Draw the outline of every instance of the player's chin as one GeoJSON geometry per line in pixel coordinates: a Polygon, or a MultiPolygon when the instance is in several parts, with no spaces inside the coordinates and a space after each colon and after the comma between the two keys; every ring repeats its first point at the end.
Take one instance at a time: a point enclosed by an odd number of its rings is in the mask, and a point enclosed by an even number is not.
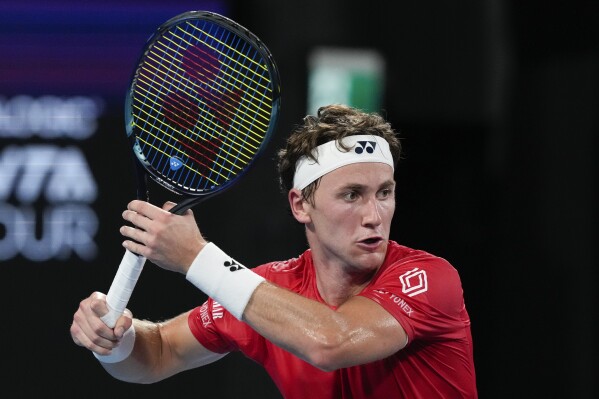
{"type": "Polygon", "coordinates": [[[357,244],[358,249],[360,253],[359,257],[362,262],[360,263],[366,264],[370,267],[376,267],[380,266],[383,262],[385,258],[388,244],[387,240],[377,240],[376,242],[370,241],[361,242],[357,244]]]}

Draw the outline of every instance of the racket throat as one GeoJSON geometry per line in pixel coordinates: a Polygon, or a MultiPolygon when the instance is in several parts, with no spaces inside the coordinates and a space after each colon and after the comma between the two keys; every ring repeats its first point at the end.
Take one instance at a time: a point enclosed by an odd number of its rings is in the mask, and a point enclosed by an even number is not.
{"type": "Polygon", "coordinates": [[[172,208],[170,210],[171,213],[179,215],[183,214],[185,211],[200,203],[205,198],[201,197],[195,197],[191,198],[187,198],[178,203],[172,208]]]}
{"type": "Polygon", "coordinates": [[[135,160],[136,164],[136,179],[137,187],[136,191],[137,199],[149,202],[149,192],[148,185],[147,174],[141,165],[139,165],[139,161],[135,160]]]}

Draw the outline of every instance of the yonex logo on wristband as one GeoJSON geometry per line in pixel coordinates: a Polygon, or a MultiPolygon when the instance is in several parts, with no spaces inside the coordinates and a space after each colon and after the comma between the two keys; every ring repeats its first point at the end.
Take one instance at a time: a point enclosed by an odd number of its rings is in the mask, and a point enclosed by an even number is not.
{"type": "Polygon", "coordinates": [[[229,271],[233,272],[245,268],[243,265],[239,264],[234,260],[233,259],[230,261],[225,261],[222,265],[226,267],[230,270],[229,271]]]}
{"type": "Polygon", "coordinates": [[[371,155],[374,151],[376,147],[376,142],[374,141],[357,141],[356,146],[354,150],[354,152],[358,154],[362,154],[365,151],[371,155]]]}
{"type": "MultiPolygon", "coordinates": [[[[227,310],[237,319],[241,320],[245,309],[254,291],[265,279],[239,263],[221,250],[214,243],[210,242],[201,250],[192,263],[186,275],[186,279],[227,310]]],[[[213,307],[212,319],[217,318],[216,307],[213,307]]]]}

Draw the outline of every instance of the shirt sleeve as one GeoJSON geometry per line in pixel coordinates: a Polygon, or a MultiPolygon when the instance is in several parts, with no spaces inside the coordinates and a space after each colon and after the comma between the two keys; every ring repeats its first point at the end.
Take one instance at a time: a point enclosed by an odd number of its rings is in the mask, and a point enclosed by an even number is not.
{"type": "Polygon", "coordinates": [[[462,338],[465,333],[465,325],[469,323],[464,304],[462,287],[458,273],[445,259],[430,255],[418,256],[392,264],[383,271],[360,295],[369,298],[378,303],[397,319],[407,333],[409,343],[421,339],[426,340],[439,339],[462,338]]]}
{"type": "Polygon", "coordinates": [[[227,319],[234,318],[218,303],[209,298],[201,305],[192,310],[188,317],[188,324],[195,338],[205,347],[211,351],[217,353],[225,353],[235,351],[237,348],[234,342],[229,341],[225,337],[221,335],[217,326],[217,321],[225,327],[231,324],[230,320],[225,322],[225,314],[228,314],[227,319]]]}
{"type": "MultiPolygon", "coordinates": [[[[211,298],[208,298],[202,305],[195,308],[191,311],[188,317],[188,324],[193,335],[204,347],[213,352],[218,353],[226,353],[236,351],[241,351],[247,356],[261,363],[264,351],[260,351],[264,346],[264,339],[246,324],[237,319],[219,303],[211,298]]],[[[265,275],[265,268],[255,268],[254,271],[261,275],[265,275]]]]}

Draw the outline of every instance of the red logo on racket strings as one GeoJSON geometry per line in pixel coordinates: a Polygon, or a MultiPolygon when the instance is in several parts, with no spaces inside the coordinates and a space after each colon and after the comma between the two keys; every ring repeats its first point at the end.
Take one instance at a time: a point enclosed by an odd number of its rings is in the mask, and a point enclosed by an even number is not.
{"type": "Polygon", "coordinates": [[[218,53],[212,49],[202,44],[188,47],[182,54],[182,68],[190,78],[198,83],[198,97],[204,102],[207,113],[212,115],[213,120],[208,123],[213,123],[218,122],[224,129],[228,129],[239,105],[241,101],[241,94],[239,90],[232,90],[228,89],[222,84],[217,83],[218,74],[221,69],[221,64],[218,58],[218,53]]]}
{"type": "Polygon", "coordinates": [[[223,264],[223,266],[227,267],[231,272],[237,271],[246,268],[242,265],[237,263],[235,260],[231,259],[230,261],[225,261],[223,264]]]}
{"type": "Polygon", "coordinates": [[[204,45],[197,45],[189,47],[182,52],[182,69],[191,77],[199,81],[213,81],[220,70],[220,63],[218,59],[218,54],[212,49],[204,45]]]}
{"type": "Polygon", "coordinates": [[[362,154],[365,151],[371,155],[374,151],[376,147],[376,142],[374,141],[358,141],[356,146],[354,150],[354,152],[358,154],[362,154]]]}
{"type": "MultiPolygon", "coordinates": [[[[193,130],[199,119],[200,109],[195,99],[185,92],[171,92],[165,98],[163,102],[163,114],[167,125],[173,130],[178,133],[175,138],[179,144],[178,150],[186,155],[190,161],[194,162],[193,166],[190,165],[200,176],[207,176],[210,174],[217,152],[223,145],[223,141],[217,136],[211,135],[205,136],[202,141],[193,130]]],[[[216,130],[213,124],[209,125],[212,130],[216,130]]],[[[171,161],[171,170],[176,170],[179,168],[174,168],[171,161]]]]}
{"type": "Polygon", "coordinates": [[[163,114],[166,120],[166,122],[172,129],[177,131],[184,130],[192,130],[196,124],[199,118],[199,109],[195,99],[191,96],[184,92],[170,92],[163,100],[163,114]]]}

